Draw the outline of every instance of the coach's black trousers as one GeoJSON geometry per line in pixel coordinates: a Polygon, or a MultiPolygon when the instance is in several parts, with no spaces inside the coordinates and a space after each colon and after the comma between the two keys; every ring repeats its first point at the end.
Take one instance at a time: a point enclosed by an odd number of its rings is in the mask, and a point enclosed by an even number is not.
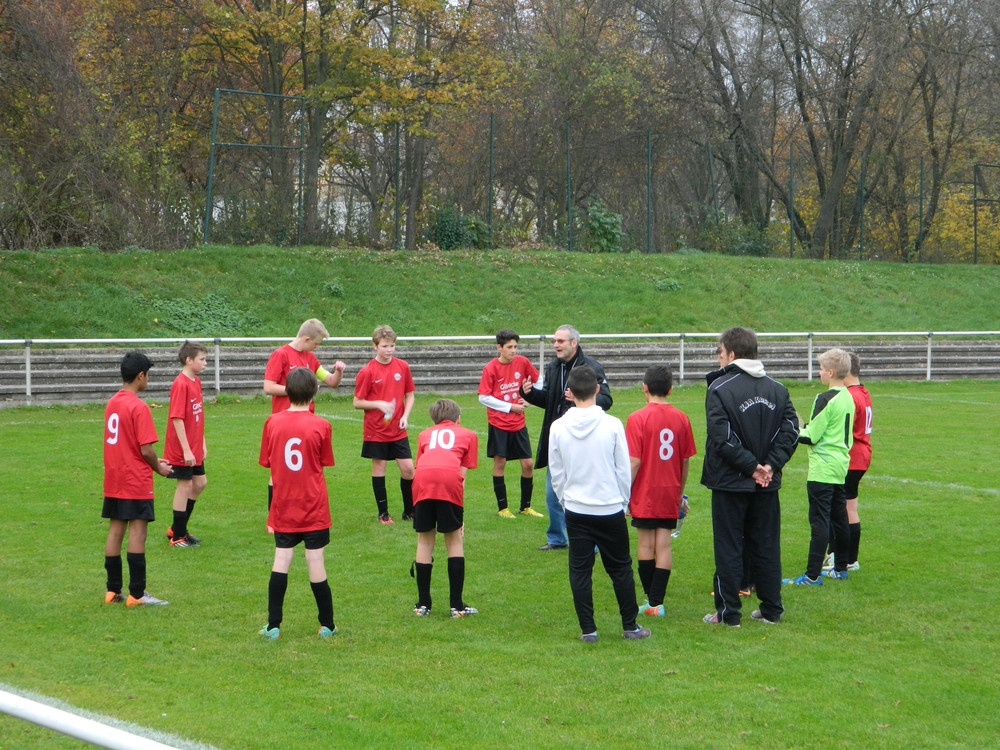
{"type": "Polygon", "coordinates": [[[608,516],[595,516],[566,511],[565,515],[569,549],[569,578],[575,607],[582,634],[596,632],[592,591],[592,580],[595,552],[595,545],[599,552],[605,569],[611,579],[619,607],[623,630],[635,630],[638,607],[636,599],[628,530],[623,510],[608,516]]]}
{"type": "Polygon", "coordinates": [[[739,591],[744,575],[744,550],[748,549],[751,572],[762,615],[769,620],[778,622],[783,612],[781,601],[780,508],[778,492],[761,489],[754,492],[729,492],[718,490],[712,490],[712,511],[714,550],[716,568],[714,586],[716,610],[721,620],[730,625],[739,625],[741,620],[741,604],[739,591]]]}

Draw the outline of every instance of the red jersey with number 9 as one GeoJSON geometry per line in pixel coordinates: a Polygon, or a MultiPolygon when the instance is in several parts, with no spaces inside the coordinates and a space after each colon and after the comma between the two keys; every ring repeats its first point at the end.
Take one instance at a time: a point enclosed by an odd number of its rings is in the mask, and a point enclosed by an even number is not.
{"type": "Polygon", "coordinates": [[[153,471],[142,455],[140,446],[157,443],[158,437],[149,407],[134,392],[124,389],[117,392],[106,404],[104,424],[104,497],[128,500],[153,500],[153,471]]]}
{"type": "Polygon", "coordinates": [[[323,467],[335,465],[332,447],[332,429],[329,422],[307,411],[284,411],[269,416],[264,424],[259,459],[260,465],[270,468],[273,481],[273,492],[268,524],[274,531],[284,533],[301,533],[329,528],[331,524],[327,487],[323,467]]]}

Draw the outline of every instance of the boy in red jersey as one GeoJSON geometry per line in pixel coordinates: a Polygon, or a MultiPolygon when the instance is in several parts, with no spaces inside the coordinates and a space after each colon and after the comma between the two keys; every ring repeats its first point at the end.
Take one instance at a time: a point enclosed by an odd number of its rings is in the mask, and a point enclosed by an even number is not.
{"type": "MultiPolygon", "coordinates": [[[[318,380],[333,388],[339,386],[346,366],[344,362],[338,360],[334,363],[333,372],[329,372],[321,365],[314,352],[329,334],[322,322],[314,318],[303,322],[295,338],[290,343],[276,349],[270,356],[265,369],[263,384],[263,392],[272,398],[272,414],[286,410],[290,404],[286,389],[286,381],[290,372],[298,367],[306,368],[315,374],[318,380]]],[[[271,504],[273,493],[273,477],[269,480],[268,497],[268,508],[271,504]]],[[[310,412],[315,409],[311,401],[309,406],[310,412]]]]}
{"type": "Polygon", "coordinates": [[[672,569],[671,531],[676,528],[682,498],[688,475],[690,457],[697,454],[689,418],[666,400],[672,389],[672,372],[667,365],[653,365],[646,370],[642,386],[647,405],[629,416],[626,425],[626,437],[630,456],[632,483],[630,505],[633,527],[637,528],[638,546],[638,574],[648,601],[640,611],[649,616],[664,616],[663,600],[672,569]]]}
{"type": "Polygon", "coordinates": [[[173,502],[173,521],[166,533],[172,547],[186,548],[199,545],[201,540],[189,534],[187,527],[197,499],[207,484],[204,463],[207,452],[204,431],[203,395],[199,376],[207,364],[207,348],[198,342],[185,341],[178,353],[178,359],[183,368],[171,385],[164,453],[164,458],[172,467],[171,478],[178,480],[173,502]]]}
{"type": "MultiPolygon", "coordinates": [[[[328,372],[313,353],[316,349],[329,334],[322,322],[316,319],[309,319],[302,323],[295,339],[289,343],[275,350],[270,356],[265,369],[263,388],[265,394],[272,397],[272,414],[289,408],[289,400],[285,388],[286,380],[289,372],[296,368],[305,367],[315,374],[319,381],[333,388],[339,386],[346,366],[342,361],[335,361],[333,372],[328,372]]],[[[314,408],[310,403],[310,411],[314,408]]]]}
{"type": "Polygon", "coordinates": [[[463,597],[465,566],[463,543],[463,501],[465,477],[468,469],[477,467],[478,439],[475,433],[459,425],[461,411],[457,403],[449,399],[440,399],[431,406],[429,412],[435,426],[422,431],[418,437],[418,448],[414,484],[414,528],[418,536],[415,565],[418,599],[413,611],[418,617],[430,614],[432,601],[430,591],[433,553],[437,531],[443,533],[447,553],[451,617],[455,618],[478,614],[478,610],[465,604],[463,597]]]}
{"type": "Polygon", "coordinates": [[[376,356],[360,370],[356,378],[353,407],[364,411],[362,457],[372,459],[372,487],[378,511],[378,521],[386,526],[393,523],[388,511],[388,502],[385,480],[387,460],[395,460],[400,472],[400,486],[403,503],[403,520],[411,520],[413,516],[413,490],[414,464],[406,430],[415,399],[415,387],[409,366],[405,361],[394,357],[397,335],[389,325],[381,325],[374,330],[372,338],[376,356]]]}
{"type": "MultiPolygon", "coordinates": [[[[858,562],[861,528],[858,510],[859,482],[870,466],[872,453],[870,438],[872,430],[873,409],[870,395],[866,388],[860,381],[860,358],[855,352],[848,352],[851,363],[850,373],[844,380],[844,384],[851,395],[855,405],[855,412],[853,426],[853,437],[854,441],[849,454],[850,461],[845,482],[845,492],[849,534],[847,571],[858,571],[860,567],[858,562]]],[[[834,565],[832,548],[824,565],[824,570],[832,570],[834,565]]]]}
{"type": "Polygon", "coordinates": [[[167,605],[165,601],[158,599],[145,590],[146,580],[145,544],[148,523],[155,520],[153,500],[153,471],[165,477],[171,473],[169,463],[159,459],[153,447],[158,438],[149,407],[136,395],[147,388],[149,370],[152,366],[150,359],[142,352],[129,352],[123,357],[120,368],[123,382],[122,388],[108,401],[104,416],[104,497],[102,517],[110,520],[105,549],[105,567],[107,575],[105,603],[123,602],[121,549],[126,530],[128,531],[127,558],[130,576],[127,606],[152,605],[167,605]]]}
{"type": "Polygon", "coordinates": [[[310,583],[317,606],[320,626],[318,635],[324,639],[337,633],[333,618],[332,596],[324,565],[324,548],[329,544],[331,520],[324,467],[334,465],[332,446],[332,429],[329,422],[311,413],[310,406],[318,388],[318,380],[308,368],[297,368],[288,375],[285,388],[291,404],[287,410],[269,416],[264,426],[259,457],[260,465],[269,468],[275,480],[273,501],[269,511],[268,526],[274,530],[275,554],[268,589],[268,622],[258,633],[271,640],[279,638],[289,570],[296,545],[303,541],[310,583]]]}
{"type": "Polygon", "coordinates": [[[487,407],[488,427],[487,456],[493,458],[493,486],[498,506],[498,515],[502,518],[515,518],[514,514],[508,509],[504,472],[507,459],[519,459],[521,467],[520,494],[520,514],[535,517],[543,515],[530,508],[533,489],[533,462],[530,443],[525,423],[524,412],[527,403],[521,396],[522,382],[538,382],[539,373],[527,358],[518,354],[519,335],[511,329],[503,329],[496,334],[497,356],[484,367],[478,391],[480,403],[487,407]]]}

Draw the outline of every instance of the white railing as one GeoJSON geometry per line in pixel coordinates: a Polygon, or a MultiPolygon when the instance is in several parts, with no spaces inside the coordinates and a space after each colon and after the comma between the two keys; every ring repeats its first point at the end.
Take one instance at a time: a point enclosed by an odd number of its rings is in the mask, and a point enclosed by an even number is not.
{"type": "MultiPolygon", "coordinates": [[[[940,331],[924,332],[902,331],[832,331],[828,332],[766,332],[757,334],[762,343],[771,340],[806,343],[805,353],[796,364],[804,368],[808,380],[814,379],[815,356],[814,343],[818,341],[858,342],[862,340],[903,341],[926,341],[925,359],[921,366],[926,380],[932,380],[935,372],[934,341],[964,339],[998,339],[1000,331],[940,331]]],[[[32,403],[32,348],[84,347],[106,345],[118,347],[180,345],[185,337],[165,338],[22,339],[0,339],[0,349],[23,348],[23,395],[28,404],[32,403]]],[[[581,334],[583,342],[677,342],[677,374],[679,383],[688,382],[688,354],[694,343],[699,347],[698,374],[692,377],[700,378],[706,365],[704,346],[717,340],[718,332],[689,333],[641,333],[581,334]]],[[[210,346],[211,384],[217,394],[223,391],[222,368],[224,346],[270,344],[274,345],[287,342],[289,337],[200,337],[210,346]]],[[[486,345],[495,342],[494,336],[407,336],[398,338],[404,344],[471,344],[486,345]]],[[[540,371],[551,354],[549,334],[527,334],[520,337],[526,349],[529,341],[538,341],[538,366],[540,371]]],[[[324,342],[324,346],[350,345],[366,348],[372,346],[370,337],[331,337],[324,342]]],[[[795,363],[792,359],[785,358],[784,363],[795,363]]]]}

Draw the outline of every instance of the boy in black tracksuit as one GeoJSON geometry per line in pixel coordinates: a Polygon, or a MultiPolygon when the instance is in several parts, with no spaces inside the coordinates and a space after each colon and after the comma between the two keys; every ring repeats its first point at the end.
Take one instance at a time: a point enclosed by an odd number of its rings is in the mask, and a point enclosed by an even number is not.
{"type": "Polygon", "coordinates": [[[716,568],[714,586],[716,610],[704,618],[706,622],[739,626],[741,619],[740,586],[742,578],[744,544],[748,546],[760,609],[752,613],[753,619],[775,623],[781,618],[780,510],[778,493],[782,469],[794,452],[798,437],[798,420],[786,387],[767,376],[758,358],[756,333],[746,328],[731,328],[721,334],[717,353],[721,369],[709,374],[706,398],[707,435],[701,483],[712,490],[713,533],[716,568]]]}

